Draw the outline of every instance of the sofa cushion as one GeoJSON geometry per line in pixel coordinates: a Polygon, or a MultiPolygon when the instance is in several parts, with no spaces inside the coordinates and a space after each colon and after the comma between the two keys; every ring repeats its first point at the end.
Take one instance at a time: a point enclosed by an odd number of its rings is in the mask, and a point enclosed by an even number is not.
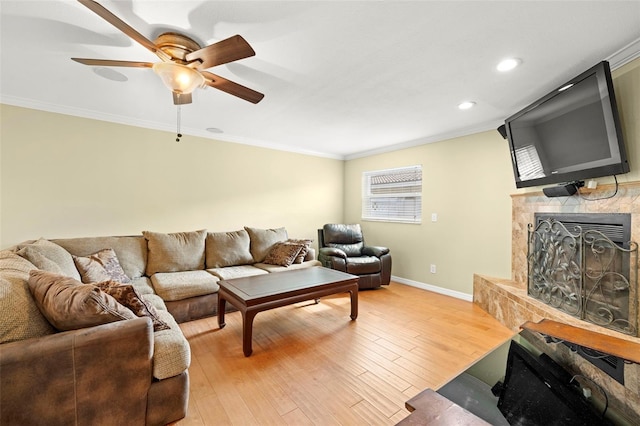
{"type": "Polygon", "coordinates": [[[143,276],[136,278],[132,279],[131,283],[136,289],[140,294],[155,294],[155,291],[152,285],[150,277],[143,276]]]}
{"type": "Polygon", "coordinates": [[[156,273],[176,272],[198,270],[204,270],[205,260],[205,246],[206,230],[198,230],[200,231],[172,233],[160,233],[147,231],[143,231],[143,235],[147,239],[148,245],[148,256],[146,273],[149,277],[156,273]]]}
{"type": "Polygon", "coordinates": [[[45,257],[59,266],[63,274],[80,281],[80,276],[73,261],[71,254],[62,247],[57,244],[45,239],[40,239],[32,243],[26,244],[22,244],[18,246],[18,254],[25,253],[25,256],[34,252],[38,252],[45,257]]]}
{"type": "Polygon", "coordinates": [[[29,288],[39,309],[53,326],[57,329],[63,331],[83,328],[121,320],[138,318],[133,312],[119,303],[111,296],[103,292],[93,284],[84,284],[72,278],[44,271],[32,270],[29,277],[29,288]]]}
{"type": "Polygon", "coordinates": [[[191,359],[190,346],[172,315],[167,311],[159,310],[158,314],[162,320],[169,325],[169,329],[154,332],[153,377],[160,380],[175,376],[180,374],[189,368],[191,359]]]}
{"type": "Polygon", "coordinates": [[[263,262],[271,247],[276,243],[286,241],[288,237],[285,227],[273,229],[263,229],[247,227],[245,225],[245,229],[249,233],[250,239],[250,249],[254,262],[263,262]]]}
{"type": "Polygon", "coordinates": [[[226,232],[208,233],[206,237],[205,252],[206,250],[206,268],[216,268],[229,266],[244,265],[253,263],[253,257],[250,250],[250,238],[248,233],[245,229],[231,232],[226,232]]]}
{"type": "Polygon", "coordinates": [[[40,311],[33,298],[28,286],[29,272],[37,268],[27,260],[8,250],[2,250],[0,254],[0,314],[2,318],[0,322],[0,344],[53,334],[55,330],[40,311]]]}
{"type": "Polygon", "coordinates": [[[262,262],[266,264],[278,265],[286,267],[290,266],[296,259],[298,255],[304,246],[299,244],[292,244],[284,242],[274,244],[262,262]]]}
{"type": "Polygon", "coordinates": [[[155,307],[156,310],[162,310],[167,311],[167,309],[166,305],[161,297],[155,294],[141,294],[141,298],[155,307]]]}
{"type": "Polygon", "coordinates": [[[36,266],[28,260],[18,255],[17,253],[10,250],[0,250],[0,273],[4,274],[5,273],[10,272],[24,274],[27,281],[29,276],[30,271],[36,269],[36,266]]]}
{"type": "Polygon", "coordinates": [[[165,273],[156,273],[151,278],[152,284],[157,294],[165,301],[175,301],[197,296],[215,293],[219,290],[219,285],[217,284],[218,278],[203,270],[201,271],[192,271],[165,273]]]}
{"type": "Polygon", "coordinates": [[[267,274],[268,272],[263,269],[257,268],[251,265],[242,265],[240,266],[232,266],[221,268],[215,268],[207,269],[207,273],[208,272],[214,275],[218,278],[222,280],[226,280],[235,278],[239,278],[258,275],[267,274]]]}
{"type": "Polygon", "coordinates": [[[299,264],[295,263],[287,267],[277,265],[273,265],[264,263],[257,263],[253,265],[256,268],[262,269],[268,273],[278,272],[290,270],[299,269],[316,266],[322,266],[321,262],[317,260],[309,260],[299,264]]]}
{"type": "Polygon", "coordinates": [[[109,248],[98,251],[88,256],[72,256],[72,257],[84,283],[91,283],[111,280],[126,284],[132,281],[125,273],[121,266],[114,250],[109,248]]]}
{"type": "Polygon", "coordinates": [[[380,272],[382,265],[380,259],[374,256],[363,256],[359,257],[351,257],[347,258],[346,263],[346,272],[357,275],[368,274],[375,274],[380,272]]]}
{"type": "Polygon", "coordinates": [[[141,235],[135,236],[118,236],[96,237],[84,237],[65,239],[54,239],[53,242],[64,248],[73,255],[80,256],[86,256],[99,251],[105,248],[110,248],[114,250],[118,258],[120,264],[125,273],[129,278],[134,279],[144,275],[147,262],[147,240],[141,235]]]}
{"type": "Polygon", "coordinates": [[[124,306],[131,310],[136,316],[141,317],[146,316],[152,319],[154,331],[164,330],[170,327],[160,319],[154,306],[141,297],[141,296],[131,284],[124,284],[111,280],[95,284],[98,288],[111,296],[124,306]]]}

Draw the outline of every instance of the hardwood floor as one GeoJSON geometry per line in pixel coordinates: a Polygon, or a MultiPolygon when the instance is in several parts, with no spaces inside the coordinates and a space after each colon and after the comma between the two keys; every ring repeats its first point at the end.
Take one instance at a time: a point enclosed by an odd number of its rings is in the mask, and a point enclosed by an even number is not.
{"type": "Polygon", "coordinates": [[[177,425],[366,425],[393,425],[408,415],[403,403],[425,388],[437,389],[483,355],[511,337],[513,333],[472,303],[392,282],[389,287],[359,292],[359,317],[355,322],[349,319],[350,306],[348,294],[325,297],[319,303],[305,302],[257,314],[254,323],[253,354],[247,358],[243,356],[241,315],[238,311],[226,315],[226,327],[220,331],[215,317],[180,324],[191,345],[192,355],[189,412],[177,425]]]}

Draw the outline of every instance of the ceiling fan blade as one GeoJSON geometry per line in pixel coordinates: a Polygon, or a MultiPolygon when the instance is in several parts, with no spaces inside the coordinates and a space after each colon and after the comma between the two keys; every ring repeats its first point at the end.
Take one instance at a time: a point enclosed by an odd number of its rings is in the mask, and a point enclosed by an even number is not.
{"type": "Polygon", "coordinates": [[[172,93],[173,97],[173,101],[175,105],[180,105],[192,103],[192,94],[190,93],[184,94],[180,94],[173,92],[172,93]]]}
{"type": "Polygon", "coordinates": [[[167,55],[156,47],[156,45],[104,7],[95,1],[91,0],[77,0],[82,4],[98,15],[144,47],[161,57],[166,56],[164,59],[169,59],[167,55]]]}
{"type": "Polygon", "coordinates": [[[153,63],[145,62],[130,61],[110,60],[95,59],[77,58],[70,58],[79,63],[91,66],[105,66],[126,67],[130,67],[151,68],[153,65],[153,63]]]}
{"type": "Polygon", "coordinates": [[[220,65],[255,55],[255,52],[243,37],[238,34],[229,38],[205,47],[187,54],[185,58],[190,62],[199,60],[203,63],[197,68],[201,69],[207,69],[217,65],[220,65]]]}
{"type": "Polygon", "coordinates": [[[201,73],[205,78],[205,84],[250,102],[256,104],[264,98],[264,94],[258,92],[246,87],[209,72],[201,71],[201,73]]]}

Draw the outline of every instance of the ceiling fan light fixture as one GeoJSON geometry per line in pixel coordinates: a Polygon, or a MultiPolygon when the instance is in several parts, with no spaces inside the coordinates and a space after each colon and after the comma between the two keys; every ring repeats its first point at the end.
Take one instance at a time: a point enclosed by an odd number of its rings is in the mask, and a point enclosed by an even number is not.
{"type": "Polygon", "coordinates": [[[205,82],[205,78],[196,70],[184,65],[172,62],[160,62],[154,64],[152,68],[156,74],[160,77],[165,86],[175,93],[180,94],[188,94],[192,92],[197,88],[203,86],[205,82]]]}

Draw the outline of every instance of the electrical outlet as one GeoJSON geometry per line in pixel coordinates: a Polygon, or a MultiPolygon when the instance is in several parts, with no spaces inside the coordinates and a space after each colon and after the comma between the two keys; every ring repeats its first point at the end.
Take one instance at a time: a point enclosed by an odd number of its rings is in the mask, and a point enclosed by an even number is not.
{"type": "Polygon", "coordinates": [[[436,273],[436,266],[435,264],[431,264],[430,267],[430,272],[434,274],[436,273]]]}
{"type": "Polygon", "coordinates": [[[433,222],[437,222],[438,218],[438,214],[436,213],[432,213],[431,216],[431,221],[433,222]]]}

